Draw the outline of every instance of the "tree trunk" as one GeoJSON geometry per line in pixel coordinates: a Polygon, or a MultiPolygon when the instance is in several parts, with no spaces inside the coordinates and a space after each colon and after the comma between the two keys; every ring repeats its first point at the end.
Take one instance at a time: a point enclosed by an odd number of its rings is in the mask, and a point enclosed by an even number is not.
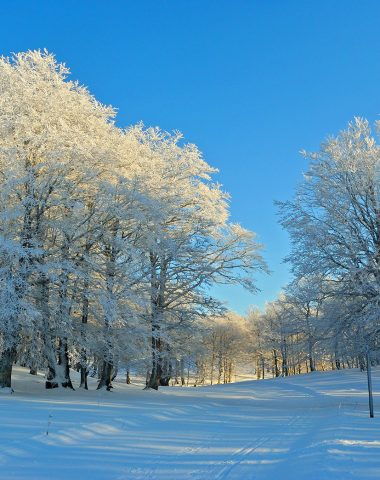
{"type": "Polygon", "coordinates": [[[82,389],[88,390],[88,369],[82,365],[80,367],[80,387],[78,388],[84,388],[82,389]]]}
{"type": "Polygon", "coordinates": [[[273,353],[274,369],[275,377],[279,377],[280,374],[278,366],[278,361],[277,350],[275,349],[273,349],[273,353]]]}
{"type": "Polygon", "coordinates": [[[288,377],[287,376],[289,375],[288,358],[288,350],[286,340],[284,337],[282,343],[281,347],[282,365],[282,376],[288,377]]]}
{"type": "Polygon", "coordinates": [[[58,339],[58,361],[57,363],[55,349],[53,344],[49,340],[45,340],[45,345],[47,354],[48,366],[48,372],[45,384],[46,389],[52,389],[60,387],[74,389],[70,376],[70,368],[68,354],[67,338],[58,339]]]}
{"type": "Polygon", "coordinates": [[[0,360],[0,388],[11,388],[11,383],[12,367],[14,362],[16,358],[17,352],[15,347],[11,347],[3,351],[1,355],[0,360]]]}
{"type": "Polygon", "coordinates": [[[215,362],[215,342],[216,344],[215,334],[213,334],[212,337],[212,352],[211,359],[210,378],[210,384],[213,385],[214,364],[215,362]]]}
{"type": "Polygon", "coordinates": [[[109,391],[113,388],[112,385],[112,376],[113,366],[111,362],[105,360],[103,363],[101,371],[101,375],[99,383],[97,388],[98,390],[106,386],[106,390],[109,391]]]}
{"type": "Polygon", "coordinates": [[[165,354],[166,356],[164,360],[163,362],[162,360],[162,374],[159,383],[160,386],[169,386],[169,383],[172,376],[172,370],[173,370],[171,361],[169,357],[169,348],[167,345],[165,349],[165,354]]]}
{"type": "Polygon", "coordinates": [[[161,367],[158,363],[157,365],[153,367],[151,374],[146,387],[147,389],[151,388],[157,390],[159,390],[158,389],[160,385],[162,372],[161,367]]]}
{"type": "Polygon", "coordinates": [[[310,372],[316,371],[315,370],[315,365],[312,357],[310,355],[309,357],[309,362],[310,372]]]}
{"type": "Polygon", "coordinates": [[[260,380],[261,378],[261,373],[260,362],[260,358],[259,355],[256,359],[256,376],[257,380],[260,380]]]}
{"type": "MultiPolygon", "coordinates": [[[[46,274],[42,271],[37,282],[37,302],[42,318],[42,324],[43,330],[41,334],[44,347],[44,351],[48,366],[47,377],[46,376],[45,388],[48,389],[58,388],[58,384],[56,380],[57,372],[56,350],[53,341],[50,326],[50,317],[49,300],[50,290],[49,279],[46,274]]],[[[45,264],[45,259],[41,256],[39,263],[41,267],[45,264]]]]}
{"type": "Polygon", "coordinates": [[[47,389],[51,389],[58,388],[59,385],[58,384],[55,379],[56,377],[56,371],[54,367],[50,364],[48,366],[47,379],[46,377],[45,388],[47,389]]]}
{"type": "Polygon", "coordinates": [[[159,385],[161,384],[162,370],[159,348],[160,341],[152,336],[152,370],[146,387],[147,389],[152,388],[158,390],[159,385]]]}
{"type": "Polygon", "coordinates": [[[175,371],[174,384],[177,385],[179,384],[179,374],[180,368],[179,361],[177,358],[175,361],[175,371]]]}
{"type": "Polygon", "coordinates": [[[358,361],[359,367],[362,372],[366,370],[366,359],[364,355],[360,353],[358,357],[358,361]]]}
{"type": "Polygon", "coordinates": [[[340,370],[341,368],[341,364],[339,359],[336,355],[335,357],[335,366],[337,370],[340,370]]]}
{"type": "Polygon", "coordinates": [[[372,388],[372,384],[371,367],[370,353],[369,349],[367,349],[366,356],[367,377],[368,388],[369,402],[369,406],[370,418],[374,418],[373,394],[372,388]]]}
{"type": "Polygon", "coordinates": [[[185,383],[184,360],[185,359],[181,358],[180,363],[180,370],[181,382],[181,386],[184,386],[185,384],[185,383]]]}
{"type": "Polygon", "coordinates": [[[81,332],[82,347],[80,357],[80,373],[81,377],[80,388],[85,388],[83,389],[88,390],[88,384],[87,379],[88,375],[87,354],[85,346],[86,344],[86,328],[88,320],[89,305],[89,301],[87,295],[87,291],[90,283],[87,278],[84,283],[84,290],[82,306],[81,332]]]}
{"type": "Polygon", "coordinates": [[[145,388],[147,389],[151,388],[157,390],[161,383],[162,374],[163,374],[162,368],[161,349],[161,340],[159,336],[159,332],[160,328],[159,325],[153,324],[152,326],[151,349],[152,347],[152,368],[149,380],[145,388]]]}
{"type": "Polygon", "coordinates": [[[64,388],[69,388],[74,390],[70,376],[70,367],[68,353],[68,345],[67,338],[60,338],[59,341],[59,347],[58,364],[60,368],[61,372],[61,381],[60,386],[64,388]]]}
{"type": "Polygon", "coordinates": [[[222,354],[223,353],[219,352],[218,359],[218,378],[217,383],[220,384],[223,372],[223,359],[222,354]]]}
{"type": "Polygon", "coordinates": [[[308,357],[310,372],[314,372],[315,370],[315,364],[313,356],[313,347],[311,343],[309,341],[308,348],[308,357]]]}
{"type": "MultiPolygon", "coordinates": [[[[160,259],[158,255],[150,251],[149,256],[151,269],[150,274],[151,296],[150,300],[151,310],[151,329],[152,335],[151,339],[152,365],[151,374],[146,389],[152,388],[158,390],[163,374],[162,354],[164,345],[162,343],[160,335],[160,330],[164,320],[164,301],[166,281],[166,274],[167,264],[164,259],[160,259]]],[[[167,377],[162,380],[166,384],[167,377]]]]}

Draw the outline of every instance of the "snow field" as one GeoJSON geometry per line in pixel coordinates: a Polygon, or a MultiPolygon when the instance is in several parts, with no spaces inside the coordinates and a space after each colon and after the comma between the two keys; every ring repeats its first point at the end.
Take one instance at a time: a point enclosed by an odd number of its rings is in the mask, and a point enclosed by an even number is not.
{"type": "MultiPolygon", "coordinates": [[[[369,419],[365,374],[357,370],[317,373],[293,377],[199,388],[163,388],[159,391],[145,391],[136,386],[117,383],[113,392],[43,390],[43,376],[33,377],[24,369],[16,368],[14,378],[14,394],[0,396],[2,417],[0,435],[0,479],[41,479],[188,480],[235,480],[292,479],[325,480],[380,479],[380,418],[369,419]]],[[[380,406],[380,370],[374,369],[375,415],[380,406]]]]}

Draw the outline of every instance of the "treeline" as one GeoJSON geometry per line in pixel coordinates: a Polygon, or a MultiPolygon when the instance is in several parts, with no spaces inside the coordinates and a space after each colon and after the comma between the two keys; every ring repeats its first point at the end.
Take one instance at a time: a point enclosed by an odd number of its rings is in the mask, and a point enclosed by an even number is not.
{"type": "MultiPolygon", "coordinates": [[[[322,370],[358,367],[366,369],[367,351],[373,364],[380,364],[380,148],[371,132],[369,123],[366,119],[355,118],[346,129],[322,144],[319,152],[311,153],[303,152],[308,164],[302,183],[298,187],[293,200],[278,203],[280,222],[290,235],[291,251],[286,260],[291,268],[293,279],[283,290],[276,300],[268,303],[263,312],[252,310],[245,319],[244,345],[234,361],[253,366],[257,378],[285,376],[322,370]]],[[[212,363],[208,359],[209,371],[212,363]]]]}
{"type": "Polygon", "coordinates": [[[356,117],[347,129],[323,143],[319,152],[311,153],[303,152],[310,163],[292,201],[278,203],[281,224],[289,233],[292,249],[286,261],[290,264],[294,278],[275,302],[268,304],[263,315],[256,314],[254,320],[257,326],[257,361],[265,372],[265,366],[277,376],[293,374],[322,369],[335,369],[355,367],[366,368],[367,351],[373,363],[379,364],[380,327],[380,149],[371,133],[369,122],[356,117]]]}
{"type": "MultiPolygon", "coordinates": [[[[47,387],[72,387],[70,367],[81,370],[81,388],[86,388],[89,371],[99,374],[99,388],[109,388],[118,366],[148,372],[147,386],[151,388],[169,384],[170,378],[184,378],[185,360],[194,359],[198,341],[200,346],[209,333],[208,319],[223,314],[223,305],[210,295],[210,287],[215,283],[238,284],[255,291],[251,272],[266,268],[252,233],[228,221],[228,195],[211,179],[215,170],[208,165],[195,145],[185,144],[180,134],[137,125],[122,130],[115,125],[115,109],[101,104],[81,85],[68,79],[69,70],[47,52],[29,51],[0,61],[0,387],[10,387],[12,366],[17,360],[33,370],[47,368],[47,387]]],[[[213,379],[219,380],[231,370],[227,359],[222,368],[216,359],[213,363],[213,379]]]]}

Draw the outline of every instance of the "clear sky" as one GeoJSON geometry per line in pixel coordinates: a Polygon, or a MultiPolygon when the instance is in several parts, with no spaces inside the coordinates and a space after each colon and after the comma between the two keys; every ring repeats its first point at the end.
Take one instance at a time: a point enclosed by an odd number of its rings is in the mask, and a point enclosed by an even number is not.
{"type": "Polygon", "coordinates": [[[375,122],[380,112],[380,2],[376,0],[170,0],[94,0],[34,1],[0,0],[1,13],[0,46],[2,54],[46,47],[70,67],[74,78],[85,84],[98,99],[119,109],[118,124],[123,126],[143,120],[145,124],[181,130],[187,140],[198,145],[210,164],[221,169],[217,178],[232,196],[231,209],[233,220],[256,232],[266,247],[264,254],[272,273],[270,277],[258,276],[260,294],[252,295],[237,288],[218,288],[217,292],[235,311],[244,312],[250,304],[263,305],[266,300],[273,299],[289,278],[288,267],[281,263],[289,248],[287,236],[277,224],[273,199],[289,199],[306,166],[298,153],[301,149],[314,150],[326,136],[341,130],[354,115],[364,116],[375,122]]]}

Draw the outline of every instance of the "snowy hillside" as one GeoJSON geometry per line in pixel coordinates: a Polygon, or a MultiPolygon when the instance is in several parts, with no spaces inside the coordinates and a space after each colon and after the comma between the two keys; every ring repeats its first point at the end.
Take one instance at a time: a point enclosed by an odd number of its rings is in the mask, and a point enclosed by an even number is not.
{"type": "MultiPolygon", "coordinates": [[[[117,384],[113,392],[44,390],[42,377],[32,377],[23,369],[16,369],[14,379],[15,394],[1,396],[2,428],[0,432],[0,479],[72,479],[165,480],[278,479],[339,480],[380,478],[380,395],[375,396],[375,419],[368,419],[365,375],[356,370],[312,374],[288,378],[201,388],[163,388],[159,391],[142,391],[139,387],[117,384]]],[[[380,370],[374,372],[375,393],[380,391],[380,370]]]]}

